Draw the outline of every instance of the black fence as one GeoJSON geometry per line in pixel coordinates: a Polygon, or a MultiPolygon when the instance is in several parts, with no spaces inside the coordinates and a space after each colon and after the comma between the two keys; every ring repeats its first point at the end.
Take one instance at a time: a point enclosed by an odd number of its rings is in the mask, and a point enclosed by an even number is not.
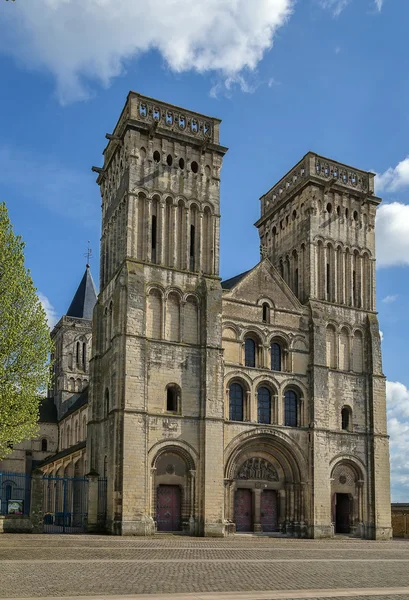
{"type": "Polygon", "coordinates": [[[31,477],[27,475],[19,473],[0,471],[0,515],[29,515],[30,511],[31,481],[31,477]]]}
{"type": "Polygon", "coordinates": [[[44,533],[81,533],[86,531],[88,511],[88,479],[84,477],[82,478],[64,478],[43,476],[43,495],[44,533]]]}

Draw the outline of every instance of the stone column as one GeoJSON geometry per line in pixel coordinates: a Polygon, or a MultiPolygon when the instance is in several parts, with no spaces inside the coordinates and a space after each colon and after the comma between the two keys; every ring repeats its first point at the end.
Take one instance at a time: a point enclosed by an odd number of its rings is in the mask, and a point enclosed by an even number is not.
{"type": "Polygon", "coordinates": [[[179,265],[177,264],[178,258],[178,247],[182,242],[179,236],[178,225],[178,209],[177,205],[173,205],[172,208],[173,230],[173,255],[171,259],[171,266],[176,267],[179,265]]]}
{"type": "Polygon", "coordinates": [[[219,272],[219,249],[217,245],[220,238],[220,231],[219,233],[220,226],[218,217],[215,217],[214,228],[214,232],[212,237],[213,241],[214,255],[214,266],[212,270],[212,274],[214,274],[218,276],[219,272]]]}
{"type": "Polygon", "coordinates": [[[203,250],[204,246],[203,231],[203,216],[204,216],[202,211],[198,212],[199,224],[199,239],[198,250],[197,265],[195,265],[195,270],[199,272],[204,272],[204,263],[203,250]]]}
{"type": "Polygon", "coordinates": [[[44,518],[43,495],[43,474],[41,470],[37,469],[32,473],[31,484],[30,511],[30,517],[33,533],[43,533],[44,529],[44,518]]]}
{"type": "Polygon", "coordinates": [[[196,470],[189,470],[190,482],[190,499],[189,522],[189,534],[193,536],[193,535],[197,535],[196,521],[195,516],[196,511],[195,510],[195,490],[196,474],[196,470]]]}
{"type": "Polygon", "coordinates": [[[166,240],[166,236],[165,234],[166,230],[165,217],[165,212],[166,206],[164,200],[160,200],[159,207],[159,230],[157,236],[158,243],[157,254],[157,263],[161,265],[165,265],[165,246],[166,242],[170,245],[170,239],[166,240]]]}
{"type": "Polygon", "coordinates": [[[98,518],[98,480],[99,476],[97,472],[92,470],[87,474],[88,484],[88,510],[87,533],[98,531],[99,527],[98,518]]]}
{"type": "Polygon", "coordinates": [[[284,417],[283,402],[283,398],[281,393],[280,393],[276,396],[277,400],[277,424],[279,425],[283,425],[284,423],[284,417]]]}
{"type": "Polygon", "coordinates": [[[255,420],[254,417],[254,410],[251,391],[247,391],[245,392],[246,396],[246,403],[244,408],[245,408],[244,420],[247,421],[253,422],[255,420]]]}
{"type": "Polygon", "coordinates": [[[184,261],[185,264],[180,267],[183,269],[190,270],[190,229],[189,214],[190,212],[188,207],[184,208],[185,215],[184,213],[185,227],[185,237],[186,243],[184,261]]]}
{"type": "Polygon", "coordinates": [[[146,214],[145,225],[146,229],[145,233],[146,247],[146,251],[144,259],[149,262],[151,261],[152,249],[152,198],[146,198],[146,214]]]}
{"type": "Polygon", "coordinates": [[[252,489],[253,497],[253,528],[254,532],[262,532],[262,527],[260,522],[261,518],[261,497],[262,489],[252,489]]]}

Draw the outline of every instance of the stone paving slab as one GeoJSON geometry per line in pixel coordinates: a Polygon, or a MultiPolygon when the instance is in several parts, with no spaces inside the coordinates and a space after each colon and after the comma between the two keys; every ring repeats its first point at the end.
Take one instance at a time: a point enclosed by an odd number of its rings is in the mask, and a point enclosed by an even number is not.
{"type": "Polygon", "coordinates": [[[242,537],[223,539],[210,539],[169,536],[148,539],[101,536],[39,535],[4,535],[0,535],[0,598],[18,599],[87,598],[113,600],[117,598],[160,598],[222,600],[250,599],[255,600],[272,600],[283,598],[338,598],[379,597],[397,600],[409,600],[409,543],[364,541],[345,538],[340,540],[306,540],[242,537]]]}
{"type": "MultiPolygon", "coordinates": [[[[390,588],[383,590],[366,589],[346,590],[313,590],[298,592],[293,590],[284,592],[230,593],[225,593],[171,594],[150,595],[102,596],[79,596],[47,597],[37,598],[34,600],[326,600],[341,600],[343,599],[356,600],[364,598],[376,600],[407,600],[409,597],[409,588],[390,588]]],[[[31,600],[26,598],[15,599],[16,600],[31,600]]]]}

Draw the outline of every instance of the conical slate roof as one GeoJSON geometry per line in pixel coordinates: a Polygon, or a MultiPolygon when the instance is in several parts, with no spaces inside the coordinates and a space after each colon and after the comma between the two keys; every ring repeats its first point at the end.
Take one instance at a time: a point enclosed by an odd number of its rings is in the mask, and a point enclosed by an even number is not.
{"type": "Polygon", "coordinates": [[[97,300],[97,294],[94,282],[90,271],[90,267],[87,263],[86,270],[66,314],[68,316],[86,319],[92,319],[93,308],[97,300]]]}

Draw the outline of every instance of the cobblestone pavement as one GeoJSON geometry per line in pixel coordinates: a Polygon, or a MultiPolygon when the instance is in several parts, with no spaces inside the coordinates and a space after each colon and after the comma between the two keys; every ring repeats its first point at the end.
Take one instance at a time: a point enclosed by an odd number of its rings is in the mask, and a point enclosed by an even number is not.
{"type": "Polygon", "coordinates": [[[140,594],[176,594],[174,598],[187,593],[193,594],[192,599],[206,597],[206,592],[260,592],[260,598],[267,598],[262,592],[271,592],[268,598],[282,598],[285,591],[294,591],[294,597],[285,594],[286,598],[347,598],[351,600],[359,598],[409,600],[409,541],[375,542],[343,538],[323,541],[243,536],[224,539],[207,539],[176,536],[160,536],[148,539],[77,535],[4,535],[0,535],[0,598],[33,598],[71,596],[86,596],[103,597],[140,594]],[[314,596],[312,590],[330,590],[325,597],[321,593],[314,596]],[[376,589],[382,596],[374,595],[376,589]]]}

